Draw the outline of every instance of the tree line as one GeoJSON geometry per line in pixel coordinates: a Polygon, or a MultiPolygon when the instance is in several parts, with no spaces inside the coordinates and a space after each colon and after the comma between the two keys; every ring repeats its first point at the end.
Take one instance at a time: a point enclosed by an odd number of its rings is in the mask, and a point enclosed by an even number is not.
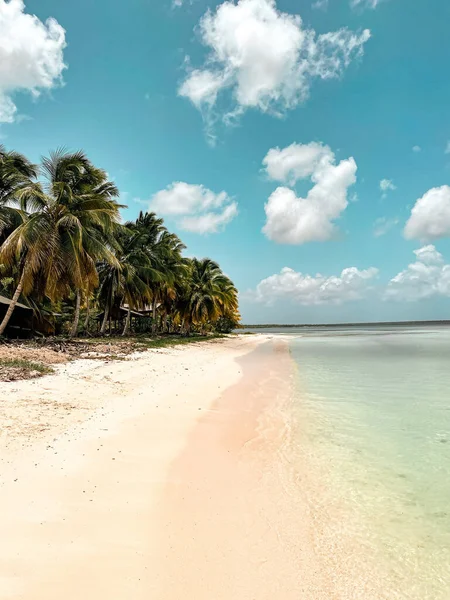
{"type": "Polygon", "coordinates": [[[75,336],[81,331],[88,331],[91,317],[101,314],[100,334],[105,334],[113,312],[124,305],[128,308],[122,334],[129,333],[132,311],[150,309],[152,333],[176,331],[187,334],[193,331],[205,332],[212,329],[231,330],[239,321],[237,290],[232,282],[212,259],[187,258],[183,256],[184,245],[177,235],[167,230],[162,219],[152,212],[140,213],[136,220],[122,223],[120,216],[119,190],[103,170],[93,165],[84,152],[55,151],[38,166],[33,164],[23,155],[0,146],[0,292],[11,300],[0,326],[0,337],[4,333],[19,301],[29,305],[38,315],[61,312],[67,306],[71,307],[70,335],[75,336]]]}

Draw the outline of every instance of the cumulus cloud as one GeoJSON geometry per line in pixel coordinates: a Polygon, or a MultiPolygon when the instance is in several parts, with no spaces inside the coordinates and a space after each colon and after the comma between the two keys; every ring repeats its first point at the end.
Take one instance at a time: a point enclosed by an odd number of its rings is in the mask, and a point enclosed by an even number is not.
{"type": "Polygon", "coordinates": [[[310,177],[314,185],[305,198],[297,197],[294,191],[287,187],[279,187],[271,194],[265,207],[266,221],[263,231],[270,240],[286,244],[301,244],[313,241],[325,241],[331,239],[337,231],[334,222],[348,206],[348,188],[356,182],[357,165],[353,158],[346,159],[336,165],[335,156],[328,146],[314,142],[306,145],[294,144],[282,150],[278,148],[271,149],[263,160],[263,164],[269,177],[275,180],[293,185],[300,179],[310,177]]]}
{"type": "Polygon", "coordinates": [[[375,237],[380,237],[388,233],[392,228],[396,226],[399,222],[398,218],[393,218],[389,219],[385,217],[383,217],[376,220],[374,224],[374,231],[373,233],[375,237]]]}
{"type": "Polygon", "coordinates": [[[252,295],[257,301],[268,304],[273,304],[276,300],[285,299],[304,305],[341,304],[345,302],[361,300],[371,288],[372,281],[378,275],[378,269],[370,268],[366,270],[359,270],[355,267],[346,268],[337,276],[326,276],[319,274],[313,276],[297,272],[285,266],[279,273],[262,280],[257,286],[252,295]]]}
{"type": "Polygon", "coordinates": [[[419,145],[415,145],[415,147],[414,145],[412,149],[413,151],[413,152],[417,153],[421,152],[421,147],[419,145]]]}
{"type": "Polygon", "coordinates": [[[14,97],[17,92],[30,92],[35,98],[44,90],[49,90],[61,83],[62,72],[65,68],[63,57],[63,51],[66,45],[65,36],[65,31],[54,18],[50,18],[43,24],[36,16],[25,13],[25,7],[22,0],[0,0],[0,122],[12,123],[16,119],[17,109],[15,104],[14,97]]]}
{"type": "Polygon", "coordinates": [[[223,191],[217,194],[202,185],[194,185],[183,182],[174,182],[164,190],[159,191],[151,199],[149,209],[161,215],[175,217],[178,225],[181,229],[199,234],[216,233],[222,230],[238,213],[238,204],[229,197],[227,193],[223,191]]]}
{"type": "Polygon", "coordinates": [[[409,301],[415,301],[430,298],[436,296],[441,296],[450,297],[450,265],[444,263],[443,257],[436,249],[434,245],[427,245],[415,251],[416,261],[412,263],[403,271],[394,277],[388,284],[384,297],[385,300],[409,301]]]}
{"type": "Polygon", "coordinates": [[[444,186],[430,189],[422,198],[418,199],[412,209],[411,214],[404,228],[404,236],[408,239],[417,239],[426,241],[450,236],[450,187],[446,185],[444,186]]]}
{"type": "Polygon", "coordinates": [[[312,80],[338,78],[352,61],[362,55],[365,42],[371,37],[368,29],[355,34],[346,28],[333,32],[317,35],[313,30],[304,28],[301,17],[277,10],[275,0],[240,0],[236,2],[227,0],[218,6],[215,11],[209,10],[200,21],[199,32],[201,41],[209,50],[203,68],[191,68],[188,59],[188,74],[178,90],[179,95],[188,98],[203,114],[209,127],[214,119],[213,110],[220,94],[228,90],[230,103],[225,115],[228,119],[238,116],[250,108],[279,115],[290,109],[294,108],[308,97],[312,80]]]}
{"type": "Polygon", "coordinates": [[[320,143],[314,142],[307,144],[300,144],[294,143],[284,149],[276,148],[270,149],[263,160],[263,165],[270,179],[294,185],[298,180],[312,175],[320,162],[328,162],[332,161],[334,157],[330,148],[320,143]]]}

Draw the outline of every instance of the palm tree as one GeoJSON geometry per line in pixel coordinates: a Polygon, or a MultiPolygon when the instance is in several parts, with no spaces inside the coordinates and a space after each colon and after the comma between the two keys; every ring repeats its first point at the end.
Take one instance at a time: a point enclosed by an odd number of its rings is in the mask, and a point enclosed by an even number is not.
{"type": "Polygon", "coordinates": [[[0,145],[0,244],[8,232],[20,223],[20,216],[17,209],[20,194],[32,187],[37,177],[37,168],[21,154],[13,151],[7,151],[4,146],[0,145]]]}
{"type": "Polygon", "coordinates": [[[105,334],[108,320],[113,306],[126,302],[129,308],[123,334],[127,334],[129,329],[131,309],[143,306],[153,300],[151,284],[161,281],[163,277],[163,268],[161,254],[158,242],[165,232],[162,219],[158,219],[153,213],[141,213],[136,221],[127,223],[116,231],[115,238],[115,264],[100,263],[99,268],[100,280],[99,297],[104,307],[104,315],[100,333],[105,334]]]}
{"type": "Polygon", "coordinates": [[[190,260],[189,280],[184,298],[182,300],[182,314],[188,329],[192,324],[199,325],[203,332],[206,323],[215,321],[228,310],[233,310],[237,305],[237,292],[229,278],[224,275],[217,263],[208,258],[199,260],[195,258],[190,260]]]}
{"type": "Polygon", "coordinates": [[[70,222],[70,227],[65,227],[65,242],[67,249],[68,267],[66,277],[74,288],[76,303],[71,335],[77,335],[82,295],[89,296],[90,290],[98,286],[98,275],[96,267],[96,260],[114,261],[114,256],[108,248],[108,241],[118,223],[120,206],[115,199],[120,195],[117,187],[110,181],[104,171],[94,167],[83,152],[69,153],[59,150],[43,160],[43,170],[46,177],[48,192],[60,209],[60,213],[70,222]]]}
{"type": "Polygon", "coordinates": [[[152,306],[152,332],[157,333],[157,309],[165,292],[170,293],[170,288],[177,276],[182,276],[182,264],[181,253],[185,247],[177,236],[167,231],[162,220],[153,213],[141,213],[135,222],[130,222],[126,225],[130,230],[139,232],[142,237],[143,247],[142,249],[148,263],[153,269],[147,272],[146,282],[151,290],[152,306]]]}
{"type": "Polygon", "coordinates": [[[167,331],[169,322],[188,334],[193,327],[203,332],[209,326],[215,326],[220,319],[223,327],[228,327],[239,320],[237,291],[232,282],[212,259],[182,259],[184,246],[178,237],[167,230],[163,221],[153,213],[140,213],[137,219],[123,226],[119,224],[118,188],[109,181],[106,173],[92,164],[83,152],[70,153],[60,150],[43,159],[40,171],[19,153],[7,151],[0,145],[0,290],[13,298],[0,325],[0,336],[4,332],[21,295],[38,314],[44,305],[46,313],[61,305],[74,306],[71,335],[77,335],[81,307],[86,307],[85,330],[89,322],[89,315],[93,300],[105,309],[101,331],[104,335],[113,307],[126,302],[128,309],[123,335],[129,333],[131,310],[152,305],[152,331],[157,334],[159,319],[162,330],[167,331]]]}
{"type": "Polygon", "coordinates": [[[70,153],[58,151],[43,161],[44,185],[36,183],[20,189],[14,198],[19,205],[21,222],[8,236],[0,248],[0,262],[9,267],[18,266],[18,284],[10,305],[0,327],[0,336],[4,331],[21,294],[28,296],[38,279],[42,281],[42,293],[52,301],[68,297],[73,289],[77,295],[74,326],[78,327],[79,310],[82,290],[98,286],[98,274],[96,268],[96,260],[115,261],[114,255],[105,242],[118,223],[120,206],[115,199],[118,195],[118,189],[107,180],[106,174],[93,166],[82,152],[70,153]]]}
{"type": "Polygon", "coordinates": [[[152,305],[152,333],[154,334],[158,332],[157,310],[160,305],[163,306],[169,300],[174,298],[176,293],[174,286],[176,280],[182,278],[187,274],[186,267],[182,259],[182,252],[185,246],[176,235],[165,231],[160,236],[155,245],[154,250],[159,256],[159,268],[163,277],[151,283],[153,300],[152,305]]]}

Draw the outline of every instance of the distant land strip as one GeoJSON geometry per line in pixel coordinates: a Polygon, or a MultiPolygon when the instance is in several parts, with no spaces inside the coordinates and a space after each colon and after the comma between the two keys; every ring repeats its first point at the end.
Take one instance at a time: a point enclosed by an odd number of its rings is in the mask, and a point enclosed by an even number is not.
{"type": "Polygon", "coordinates": [[[412,321],[390,322],[369,322],[347,323],[314,324],[260,324],[252,325],[244,324],[240,325],[239,329],[255,329],[278,328],[319,328],[368,327],[381,327],[385,326],[392,327],[419,326],[450,326],[450,320],[435,320],[433,321],[412,321]]]}

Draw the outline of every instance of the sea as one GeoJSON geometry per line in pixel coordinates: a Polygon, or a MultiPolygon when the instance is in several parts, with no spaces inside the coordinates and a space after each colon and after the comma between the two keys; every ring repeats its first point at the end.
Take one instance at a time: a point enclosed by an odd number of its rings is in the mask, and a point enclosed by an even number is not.
{"type": "Polygon", "coordinates": [[[450,600],[450,327],[383,327],[360,327],[256,330],[260,332],[282,334],[288,341],[295,368],[294,394],[289,409],[292,417],[289,454],[299,463],[298,490],[308,500],[315,525],[317,552],[331,561],[330,574],[342,588],[342,597],[373,599],[450,600]]]}

